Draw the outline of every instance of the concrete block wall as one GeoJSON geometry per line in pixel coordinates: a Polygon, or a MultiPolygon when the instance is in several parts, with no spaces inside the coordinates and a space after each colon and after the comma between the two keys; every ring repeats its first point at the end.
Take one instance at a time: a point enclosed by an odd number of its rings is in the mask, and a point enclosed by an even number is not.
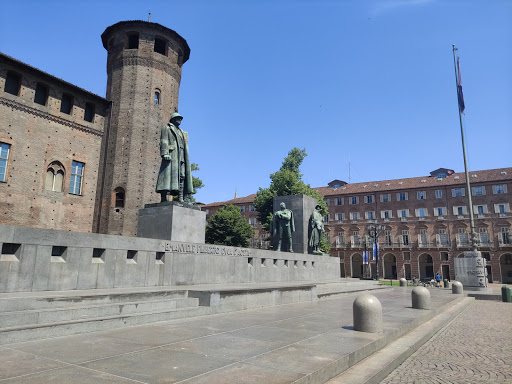
{"type": "Polygon", "coordinates": [[[173,242],[162,240],[43,229],[0,225],[0,292],[93,289],[127,287],[148,287],[205,284],[230,284],[263,282],[322,281],[336,279],[340,276],[338,259],[334,257],[241,248],[214,245],[173,242]]]}

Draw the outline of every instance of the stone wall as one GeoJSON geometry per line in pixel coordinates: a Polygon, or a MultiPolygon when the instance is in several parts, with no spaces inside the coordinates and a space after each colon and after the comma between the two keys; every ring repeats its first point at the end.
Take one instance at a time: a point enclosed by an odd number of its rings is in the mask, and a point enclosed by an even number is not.
{"type": "Polygon", "coordinates": [[[0,292],[63,290],[156,286],[269,282],[300,282],[339,279],[339,263],[337,258],[330,257],[203,244],[184,243],[142,238],[51,230],[0,225],[0,292]]]}
{"type": "Polygon", "coordinates": [[[107,115],[108,101],[100,97],[15,60],[7,56],[0,55],[0,142],[10,145],[5,182],[0,182],[0,224],[9,224],[88,232],[92,231],[93,219],[101,144],[107,115]],[[81,194],[69,194],[73,160],[84,163],[84,170],[81,194]],[[60,169],[64,175],[62,185],[57,188],[48,187],[46,180],[47,169],[51,166],[60,169]],[[19,94],[14,95],[4,91],[7,73],[17,73],[21,79],[19,94]],[[44,85],[48,91],[47,99],[43,106],[34,101],[37,85],[44,85]],[[69,115],[60,111],[63,94],[71,95],[72,99],[72,107],[69,115]],[[84,110],[87,103],[94,105],[94,115],[92,121],[85,121],[84,110]]]}

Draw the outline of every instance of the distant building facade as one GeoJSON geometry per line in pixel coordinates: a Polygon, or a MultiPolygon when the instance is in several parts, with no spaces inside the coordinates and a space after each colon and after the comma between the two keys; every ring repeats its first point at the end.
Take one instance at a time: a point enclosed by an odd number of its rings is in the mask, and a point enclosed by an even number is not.
{"type": "MultiPolygon", "coordinates": [[[[473,209],[480,250],[487,261],[488,277],[490,282],[512,283],[512,237],[511,233],[512,217],[510,210],[512,181],[512,168],[507,168],[470,172],[471,191],[466,190],[464,173],[456,173],[452,170],[441,168],[424,177],[349,184],[340,180],[334,180],[325,187],[316,188],[324,197],[330,213],[324,218],[326,233],[331,244],[331,255],[340,258],[342,275],[352,277],[363,277],[363,253],[365,249],[372,253],[373,240],[369,237],[367,226],[377,223],[385,226],[379,235],[379,273],[381,278],[428,278],[439,272],[443,278],[454,279],[453,259],[462,256],[463,252],[470,249],[469,209],[473,209]],[[468,207],[467,193],[472,193],[473,207],[468,207]]],[[[256,233],[252,245],[264,244],[267,236],[256,219],[258,213],[251,210],[255,194],[225,202],[207,204],[203,207],[209,219],[222,205],[233,204],[239,206],[243,214],[252,225],[256,233]]],[[[371,270],[375,272],[375,261],[370,261],[371,270]]]]}
{"type": "Polygon", "coordinates": [[[148,203],[160,201],[155,189],[160,160],[159,145],[161,128],[177,108],[182,65],[188,60],[190,52],[187,42],[174,31],[158,24],[141,21],[123,21],[108,27],[102,35],[102,42],[108,52],[107,67],[108,80],[106,98],[98,96],[6,55],[0,53],[0,224],[20,225],[44,228],[135,236],[138,210],[148,203]]]}

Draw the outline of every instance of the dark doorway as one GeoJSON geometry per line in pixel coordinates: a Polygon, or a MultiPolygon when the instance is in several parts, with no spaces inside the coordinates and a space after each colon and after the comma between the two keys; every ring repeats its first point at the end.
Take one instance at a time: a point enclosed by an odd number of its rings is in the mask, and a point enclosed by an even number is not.
{"type": "Polygon", "coordinates": [[[407,280],[411,280],[412,279],[411,272],[411,265],[409,264],[404,264],[405,277],[407,280]]]}
{"type": "Polygon", "coordinates": [[[488,284],[489,283],[493,283],[492,273],[492,269],[491,265],[486,265],[487,273],[488,284]]]}
{"type": "Polygon", "coordinates": [[[449,281],[450,281],[450,272],[449,265],[442,265],[442,276],[443,280],[446,279],[449,281]]]}
{"type": "Polygon", "coordinates": [[[344,278],[346,277],[345,270],[345,263],[340,263],[340,277],[344,278]]]}

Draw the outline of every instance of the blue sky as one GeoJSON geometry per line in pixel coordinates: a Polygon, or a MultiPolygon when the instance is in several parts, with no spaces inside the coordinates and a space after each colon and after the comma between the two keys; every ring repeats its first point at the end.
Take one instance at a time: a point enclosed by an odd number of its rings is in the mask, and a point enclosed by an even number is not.
{"type": "Polygon", "coordinates": [[[466,109],[464,121],[470,170],[510,167],[512,163],[512,0],[364,0],[360,1],[308,0],[268,0],[78,1],[20,1],[3,2],[0,17],[0,51],[104,97],[106,82],[106,53],[99,37],[106,27],[122,20],[147,20],[150,8],[152,21],[173,29],[186,39],[191,48],[190,60],[183,66],[179,110],[184,117],[182,127],[189,132],[191,160],[201,166],[198,174],[206,186],[196,195],[198,200],[206,203],[231,199],[237,188],[239,196],[245,196],[269,185],[269,174],[276,171],[292,147],[305,148],[308,155],[302,166],[305,181],[314,187],[323,186],[333,179],[349,180],[349,161],[351,165],[350,182],[357,182],[422,176],[441,166],[463,172],[463,164],[453,63],[452,44],[458,47],[466,109]]]}

